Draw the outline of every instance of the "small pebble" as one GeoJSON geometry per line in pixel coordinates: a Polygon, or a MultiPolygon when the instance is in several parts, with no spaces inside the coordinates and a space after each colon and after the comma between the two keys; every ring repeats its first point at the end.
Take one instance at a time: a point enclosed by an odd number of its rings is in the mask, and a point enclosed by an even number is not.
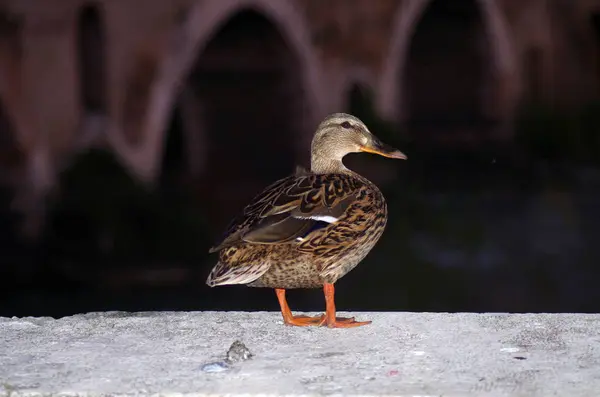
{"type": "Polygon", "coordinates": [[[227,353],[226,361],[231,363],[240,361],[244,361],[249,359],[253,357],[253,355],[247,347],[240,341],[236,340],[232,344],[227,353]]]}
{"type": "Polygon", "coordinates": [[[217,372],[221,372],[229,370],[229,365],[228,367],[227,363],[220,361],[222,362],[216,362],[208,363],[202,366],[201,369],[202,371],[212,373],[217,372]]]}

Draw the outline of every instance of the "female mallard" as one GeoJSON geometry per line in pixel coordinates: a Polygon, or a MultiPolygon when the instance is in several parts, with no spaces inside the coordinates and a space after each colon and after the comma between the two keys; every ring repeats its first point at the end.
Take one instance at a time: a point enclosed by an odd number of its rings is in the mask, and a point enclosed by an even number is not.
{"type": "Polygon", "coordinates": [[[311,171],[300,171],[274,183],[257,196],[229,226],[221,242],[209,251],[219,251],[219,261],[208,276],[207,283],[211,287],[230,284],[245,284],[252,287],[267,287],[275,289],[285,324],[298,326],[323,325],[330,327],[351,327],[369,324],[370,321],[358,322],[351,318],[336,318],[334,299],[334,283],[351,270],[368,254],[383,233],[387,220],[387,206],[381,191],[370,181],[345,167],[342,160],[346,154],[354,152],[369,152],[396,159],[407,159],[404,154],[378,140],[359,119],[348,114],[338,113],[329,116],[319,125],[311,144],[311,171]],[[323,286],[326,303],[326,314],[317,317],[293,316],[285,298],[285,290],[295,288],[318,288],[323,286]]]}

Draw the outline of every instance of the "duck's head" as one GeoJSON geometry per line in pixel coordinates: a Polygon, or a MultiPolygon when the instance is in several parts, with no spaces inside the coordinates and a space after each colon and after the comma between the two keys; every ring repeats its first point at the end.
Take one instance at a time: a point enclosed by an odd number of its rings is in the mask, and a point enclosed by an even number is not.
{"type": "Polygon", "coordinates": [[[345,113],[335,113],[326,117],[319,125],[312,140],[311,151],[311,170],[316,173],[323,173],[340,172],[346,170],[342,162],[343,157],[349,153],[364,152],[377,154],[386,157],[397,159],[407,159],[406,155],[400,151],[384,143],[371,133],[364,123],[356,117],[345,113]]]}

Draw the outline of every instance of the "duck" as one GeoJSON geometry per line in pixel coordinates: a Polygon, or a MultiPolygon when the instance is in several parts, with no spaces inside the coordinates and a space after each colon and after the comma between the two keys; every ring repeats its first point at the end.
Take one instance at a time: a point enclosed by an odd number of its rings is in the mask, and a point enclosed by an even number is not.
{"type": "Polygon", "coordinates": [[[273,183],[256,196],[230,223],[219,242],[209,249],[209,253],[218,253],[218,262],[210,271],[206,283],[210,287],[239,284],[251,287],[271,288],[275,290],[285,326],[323,326],[331,328],[346,328],[367,325],[372,321],[358,321],[354,318],[336,317],[335,296],[335,283],[358,265],[373,248],[384,232],[388,216],[387,204],[382,193],[373,182],[344,166],[343,159],[347,154],[360,152],[380,155],[392,159],[408,159],[404,153],[378,139],[358,117],[346,113],[333,113],[324,118],[318,126],[312,138],[310,169],[297,166],[295,172],[273,183]],[[325,314],[313,317],[293,314],[286,300],[286,289],[308,289],[323,288],[325,303],[325,314]]]}

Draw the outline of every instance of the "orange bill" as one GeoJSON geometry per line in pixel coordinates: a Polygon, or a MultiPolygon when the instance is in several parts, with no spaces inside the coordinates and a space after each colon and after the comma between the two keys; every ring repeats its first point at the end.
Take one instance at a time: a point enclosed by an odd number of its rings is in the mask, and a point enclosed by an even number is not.
{"type": "Polygon", "coordinates": [[[399,150],[392,147],[382,142],[377,139],[373,139],[373,141],[370,145],[361,146],[360,149],[363,152],[371,153],[380,155],[385,157],[397,159],[402,159],[406,160],[407,156],[399,150]]]}

